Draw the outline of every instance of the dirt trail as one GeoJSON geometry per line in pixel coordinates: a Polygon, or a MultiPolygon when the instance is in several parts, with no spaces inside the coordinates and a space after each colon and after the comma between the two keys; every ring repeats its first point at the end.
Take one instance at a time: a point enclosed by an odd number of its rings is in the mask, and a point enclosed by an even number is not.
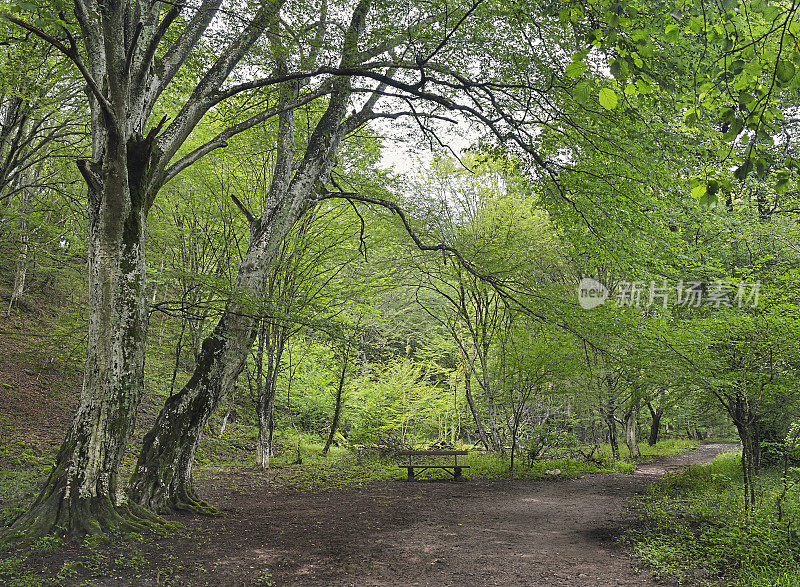
{"type": "Polygon", "coordinates": [[[224,479],[207,484],[204,492],[226,513],[224,518],[182,517],[181,521],[203,536],[200,547],[180,554],[182,559],[195,562],[206,570],[188,578],[192,585],[556,585],[657,585],[648,572],[636,572],[633,563],[615,539],[633,519],[626,501],[669,470],[712,460],[717,454],[736,449],[735,443],[713,443],[676,457],[661,458],[638,469],[634,475],[611,474],[587,475],[579,479],[529,482],[521,481],[414,482],[392,481],[375,483],[363,489],[322,492],[318,494],[277,492],[254,488],[246,493],[233,493],[222,486],[224,479]]]}

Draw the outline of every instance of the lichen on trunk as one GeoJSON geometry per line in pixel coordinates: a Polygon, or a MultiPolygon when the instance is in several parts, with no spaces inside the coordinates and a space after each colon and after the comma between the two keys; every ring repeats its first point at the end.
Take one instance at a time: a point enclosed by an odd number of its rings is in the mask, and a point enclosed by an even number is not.
{"type": "Polygon", "coordinates": [[[104,532],[118,527],[139,530],[159,522],[154,516],[128,504],[122,488],[120,471],[126,447],[134,425],[143,387],[147,310],[145,298],[144,213],[131,199],[127,181],[113,181],[120,176],[106,173],[107,180],[101,193],[89,193],[90,209],[89,238],[89,295],[87,355],[83,383],[77,412],[70,429],[60,449],[48,479],[31,509],[17,519],[12,529],[24,537],[33,537],[57,530],[71,534],[104,532]]]}

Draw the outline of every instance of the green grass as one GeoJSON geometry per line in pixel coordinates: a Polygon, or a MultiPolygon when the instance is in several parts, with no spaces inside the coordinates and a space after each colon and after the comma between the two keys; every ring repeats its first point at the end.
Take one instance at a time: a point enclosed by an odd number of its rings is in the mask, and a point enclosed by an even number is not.
{"type": "Polygon", "coordinates": [[[471,452],[462,462],[471,468],[463,473],[466,479],[491,479],[495,478],[510,479],[534,479],[562,477],[567,478],[575,478],[585,474],[606,472],[629,473],[633,472],[634,468],[633,464],[618,460],[605,460],[600,464],[589,462],[582,459],[569,458],[536,460],[532,462],[524,458],[516,458],[513,472],[510,472],[510,457],[506,455],[497,455],[479,452],[471,452]],[[562,471],[557,475],[551,475],[545,471],[562,471]]]}
{"type": "MultiPolygon", "coordinates": [[[[703,444],[703,441],[679,438],[661,439],[655,446],[651,446],[645,441],[637,443],[642,457],[669,456],[680,454],[703,444]]],[[[619,447],[621,460],[630,461],[628,446],[624,442],[620,442],[619,447]]],[[[611,446],[607,443],[601,443],[601,449],[604,455],[611,455],[611,446]]]]}
{"type": "Polygon", "coordinates": [[[797,534],[800,522],[800,493],[796,487],[789,493],[782,522],[778,523],[776,501],[782,488],[781,475],[776,471],[764,471],[759,482],[759,501],[750,513],[744,510],[739,453],[726,453],[707,465],[690,467],[685,472],[669,476],[651,488],[640,506],[646,527],[631,533],[629,539],[633,544],[637,557],[653,569],[659,578],[685,584],[716,585],[795,586],[800,584],[800,541],[797,534]]]}
{"type": "MultiPolygon", "coordinates": [[[[297,456],[296,446],[290,445],[278,456],[272,458],[270,470],[260,471],[255,468],[255,453],[252,449],[255,441],[249,427],[242,426],[230,437],[205,440],[198,454],[196,473],[200,478],[214,476],[221,470],[243,470],[251,472],[259,483],[267,482],[274,487],[289,487],[302,490],[317,491],[338,488],[359,487],[376,480],[397,480],[405,477],[405,471],[397,466],[408,462],[391,454],[367,447],[354,450],[333,447],[327,457],[321,456],[322,444],[307,441],[300,445],[301,464],[295,464],[297,456]],[[246,450],[231,448],[235,446],[248,448],[246,450]]],[[[627,461],[607,459],[598,464],[575,458],[550,459],[530,461],[523,456],[516,456],[514,471],[510,472],[510,455],[497,455],[473,450],[466,456],[459,457],[459,464],[470,467],[462,472],[465,479],[514,479],[573,478],[590,473],[610,472],[631,473],[635,466],[627,461]],[[552,475],[558,469],[560,473],[552,475]]],[[[445,471],[431,470],[423,473],[423,478],[449,478],[445,471]]],[[[439,464],[452,464],[453,458],[442,457],[439,464]]],[[[432,464],[438,461],[427,460],[432,464]]]]}

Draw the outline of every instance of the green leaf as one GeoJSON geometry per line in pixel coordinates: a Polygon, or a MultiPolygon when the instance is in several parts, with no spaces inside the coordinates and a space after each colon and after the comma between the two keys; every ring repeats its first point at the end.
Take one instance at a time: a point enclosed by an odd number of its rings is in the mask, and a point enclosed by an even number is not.
{"type": "Polygon", "coordinates": [[[603,88],[599,91],[599,95],[598,97],[600,105],[607,110],[612,110],[617,107],[618,101],[618,97],[616,93],[613,89],[609,88],[603,88]]]}
{"type": "Polygon", "coordinates": [[[667,42],[673,43],[677,41],[679,37],[680,30],[680,26],[677,24],[671,24],[666,27],[665,32],[665,38],[667,42]]]}
{"type": "Polygon", "coordinates": [[[621,59],[616,59],[609,64],[609,69],[611,73],[615,79],[619,80],[623,79],[627,77],[628,65],[621,59]]]}
{"type": "Polygon", "coordinates": [[[783,83],[787,83],[793,79],[795,75],[796,71],[795,65],[791,62],[787,60],[780,59],[777,63],[776,68],[776,75],[779,81],[783,83]]]}
{"type": "Polygon", "coordinates": [[[707,192],[699,199],[699,204],[704,207],[714,207],[718,202],[718,197],[716,194],[712,194],[707,192]]]}
{"type": "Polygon", "coordinates": [[[588,81],[577,83],[573,89],[573,96],[576,101],[582,104],[588,104],[591,93],[591,87],[588,81]]]}
{"type": "Polygon", "coordinates": [[[745,180],[752,170],[753,165],[752,160],[748,158],[734,171],[734,176],[741,181],[745,180]]]}
{"type": "Polygon", "coordinates": [[[569,77],[578,77],[584,73],[587,68],[587,64],[581,61],[577,61],[569,64],[566,68],[566,75],[569,77]]]}
{"type": "Polygon", "coordinates": [[[755,160],[756,174],[760,179],[765,179],[769,168],[767,162],[763,157],[759,157],[755,160]]]}
{"type": "Polygon", "coordinates": [[[698,199],[704,196],[707,192],[707,185],[698,185],[691,190],[691,194],[694,198],[698,199]]]}
{"type": "Polygon", "coordinates": [[[726,108],[721,111],[720,116],[720,122],[729,122],[733,120],[735,113],[732,108],[726,108]]]}
{"type": "Polygon", "coordinates": [[[745,122],[738,118],[731,121],[727,131],[723,134],[722,138],[725,142],[729,142],[735,140],[743,128],[745,122]]]}

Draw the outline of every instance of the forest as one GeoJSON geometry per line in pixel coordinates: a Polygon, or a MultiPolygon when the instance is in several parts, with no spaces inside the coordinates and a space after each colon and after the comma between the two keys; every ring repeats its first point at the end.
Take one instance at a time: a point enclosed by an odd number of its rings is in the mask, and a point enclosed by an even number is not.
{"type": "Polygon", "coordinates": [[[0,9],[0,581],[6,584],[433,584],[573,584],[800,585],[800,147],[800,3],[790,0],[430,0],[423,2],[380,0],[186,0],[4,0],[0,9]],[[542,523],[585,509],[577,524],[592,528],[570,547],[541,544],[542,523]],[[414,483],[404,470],[409,450],[432,466],[414,483]],[[537,501],[555,504],[546,513],[530,510],[537,501]]]}

